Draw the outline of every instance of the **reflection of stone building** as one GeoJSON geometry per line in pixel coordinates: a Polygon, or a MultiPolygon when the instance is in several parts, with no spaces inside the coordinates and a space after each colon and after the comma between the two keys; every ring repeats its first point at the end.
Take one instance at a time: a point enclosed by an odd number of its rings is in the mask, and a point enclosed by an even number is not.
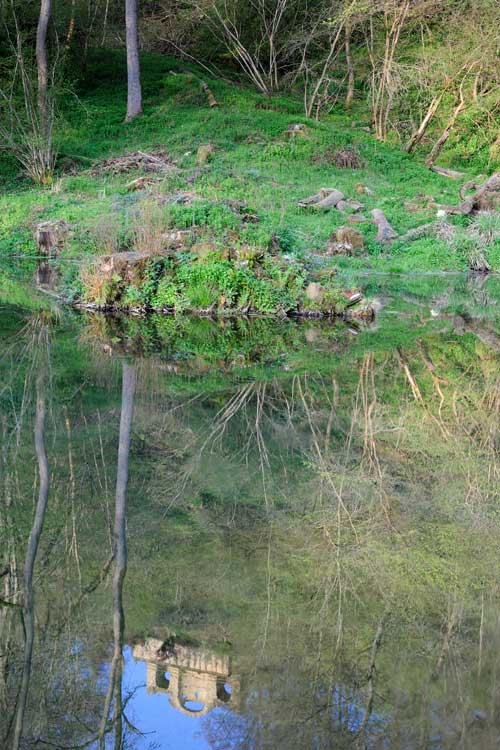
{"type": "Polygon", "coordinates": [[[219,656],[207,650],[176,644],[170,650],[164,651],[162,640],[151,638],[142,643],[134,646],[133,655],[136,660],[145,661],[147,665],[147,690],[151,693],[168,694],[171,705],[189,716],[203,716],[217,706],[227,705],[234,708],[237,685],[231,678],[230,659],[226,656],[219,656]]]}

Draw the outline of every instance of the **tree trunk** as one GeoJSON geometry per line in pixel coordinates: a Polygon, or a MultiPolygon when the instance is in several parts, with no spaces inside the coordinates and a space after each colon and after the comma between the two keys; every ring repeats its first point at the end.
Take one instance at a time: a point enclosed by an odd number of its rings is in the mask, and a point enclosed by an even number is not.
{"type": "Polygon", "coordinates": [[[347,91],[345,101],[345,109],[349,109],[351,108],[354,95],[355,77],[355,72],[350,43],[351,39],[351,33],[350,26],[346,24],[345,37],[345,55],[348,74],[347,91]]]}
{"type": "Polygon", "coordinates": [[[376,225],[378,230],[377,235],[377,242],[386,242],[397,238],[398,236],[394,229],[391,226],[382,210],[378,209],[373,209],[371,212],[374,224],[376,225]]]}
{"type": "Polygon", "coordinates": [[[71,11],[71,15],[68,27],[65,43],[65,49],[69,50],[74,36],[75,28],[75,14],[76,0],[72,0],[71,11]]]}
{"type": "Polygon", "coordinates": [[[114,539],[115,569],[113,579],[113,615],[114,649],[112,664],[113,679],[111,681],[114,687],[114,713],[115,739],[114,746],[116,750],[121,750],[123,743],[123,715],[122,694],[123,655],[123,639],[125,622],[123,606],[123,586],[127,568],[126,517],[126,497],[128,481],[128,471],[131,437],[131,429],[134,401],[136,379],[135,366],[123,363],[122,406],[120,427],[115,506],[114,539]]]}
{"type": "Polygon", "coordinates": [[[46,368],[42,367],[38,375],[36,385],[36,401],[35,446],[38,463],[39,477],[39,490],[34,519],[28,542],[24,567],[23,618],[25,633],[25,641],[23,667],[12,746],[12,750],[19,750],[23,733],[25,715],[31,675],[33,650],[35,631],[35,621],[33,577],[40,539],[42,534],[49,493],[49,468],[45,445],[45,426],[46,404],[45,398],[46,376],[46,368]]]}
{"type": "MultiPolygon", "coordinates": [[[[306,102],[305,113],[307,117],[312,117],[313,112],[321,90],[326,78],[335,53],[337,49],[337,44],[343,29],[343,25],[340,25],[334,36],[330,39],[330,49],[315,86],[312,93],[306,102]]],[[[317,111],[319,115],[319,109],[317,111]]]]}
{"type": "Polygon", "coordinates": [[[459,101],[454,110],[443,132],[434,145],[430,153],[425,161],[426,167],[431,167],[434,163],[448,139],[451,133],[457,119],[460,114],[465,108],[465,103],[463,97],[461,96],[459,101]]]}
{"type": "Polygon", "coordinates": [[[420,125],[413,135],[411,137],[405,147],[406,152],[410,153],[423,137],[429,124],[437,110],[445,92],[443,91],[439,96],[434,97],[428,108],[427,112],[420,125]]]}
{"type": "Polygon", "coordinates": [[[36,56],[38,83],[38,105],[42,127],[45,132],[49,126],[48,119],[48,104],[47,100],[48,86],[48,66],[47,43],[47,32],[52,10],[52,0],[41,0],[40,12],[39,17],[36,38],[36,56]]]}
{"type": "Polygon", "coordinates": [[[135,366],[124,363],[122,373],[122,400],[119,437],[117,474],[115,500],[114,537],[114,554],[115,566],[113,578],[113,622],[114,646],[108,686],[99,733],[99,750],[105,750],[106,744],[105,739],[110,717],[111,708],[113,708],[114,746],[115,750],[121,750],[123,746],[123,718],[122,687],[123,665],[123,639],[125,620],[123,605],[123,587],[127,569],[126,514],[126,500],[129,471],[129,459],[131,440],[131,431],[136,381],[135,366]]]}
{"type": "Polygon", "coordinates": [[[126,121],[130,121],[142,112],[142,96],[140,74],[139,51],[138,18],[138,0],[126,0],[126,36],[127,58],[128,89],[126,121]]]}

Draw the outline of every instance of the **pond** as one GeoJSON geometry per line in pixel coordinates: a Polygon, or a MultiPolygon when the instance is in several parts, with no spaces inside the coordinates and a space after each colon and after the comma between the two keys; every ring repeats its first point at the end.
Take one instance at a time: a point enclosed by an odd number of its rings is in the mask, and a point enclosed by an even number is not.
{"type": "Polygon", "coordinates": [[[500,731],[500,281],[493,276],[376,277],[357,280],[380,309],[372,325],[280,320],[215,320],[156,316],[114,317],[62,308],[50,294],[36,292],[31,284],[33,268],[0,271],[0,426],[2,437],[0,480],[0,747],[164,750],[289,750],[342,748],[405,749],[499,748],[500,731]]]}

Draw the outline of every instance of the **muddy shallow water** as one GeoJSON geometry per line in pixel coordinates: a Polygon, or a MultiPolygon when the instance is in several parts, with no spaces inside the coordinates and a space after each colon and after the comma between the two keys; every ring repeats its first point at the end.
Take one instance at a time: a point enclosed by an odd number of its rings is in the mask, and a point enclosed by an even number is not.
{"type": "Polygon", "coordinates": [[[199,320],[164,316],[112,317],[63,309],[49,296],[32,290],[33,271],[6,270],[0,283],[0,426],[2,431],[0,529],[0,740],[1,748],[120,748],[190,750],[287,750],[307,748],[494,749],[500,743],[500,285],[496,278],[459,276],[371,277],[358,280],[368,297],[378,299],[381,310],[372,326],[266,320],[199,320]]]}

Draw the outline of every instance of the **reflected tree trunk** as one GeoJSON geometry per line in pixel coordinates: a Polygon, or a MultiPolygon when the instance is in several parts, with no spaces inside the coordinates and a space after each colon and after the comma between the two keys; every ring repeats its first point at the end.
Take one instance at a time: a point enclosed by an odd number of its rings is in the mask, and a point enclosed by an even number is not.
{"type": "Polygon", "coordinates": [[[104,750],[106,733],[109,729],[109,719],[112,700],[114,705],[113,713],[114,745],[115,750],[120,750],[123,746],[123,716],[122,693],[123,658],[123,638],[125,621],[123,607],[123,588],[127,567],[126,516],[126,497],[128,481],[131,432],[136,379],[135,366],[123,363],[122,396],[115,503],[114,534],[114,551],[115,565],[113,579],[113,625],[114,645],[109,682],[100,729],[100,749],[104,750]]]}
{"type": "Polygon", "coordinates": [[[10,645],[14,628],[14,622],[17,615],[16,609],[18,592],[18,577],[15,532],[11,515],[13,480],[8,462],[8,433],[6,420],[2,420],[2,442],[1,463],[3,478],[2,486],[4,495],[0,498],[0,534],[3,541],[0,553],[0,712],[7,712],[9,661],[10,645]]]}
{"type": "Polygon", "coordinates": [[[33,524],[29,538],[26,554],[24,570],[23,619],[25,634],[25,644],[22,677],[17,709],[12,750],[19,750],[22,736],[31,674],[35,628],[34,594],[33,587],[33,575],[48,502],[49,488],[49,466],[45,446],[45,426],[46,406],[45,391],[47,371],[46,367],[42,367],[37,377],[36,386],[36,415],[34,440],[38,464],[39,482],[39,489],[33,524]]]}

